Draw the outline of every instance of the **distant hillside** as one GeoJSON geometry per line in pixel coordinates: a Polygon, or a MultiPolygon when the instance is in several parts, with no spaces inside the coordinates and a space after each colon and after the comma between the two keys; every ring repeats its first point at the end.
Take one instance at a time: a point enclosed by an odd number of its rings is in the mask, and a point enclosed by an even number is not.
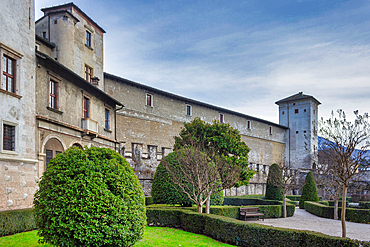
{"type": "MultiPolygon", "coordinates": [[[[319,136],[318,139],[318,145],[319,151],[324,149],[326,145],[324,144],[327,143],[331,143],[326,139],[324,138],[319,136]]],[[[370,160],[370,150],[367,151],[365,157],[366,155],[365,159],[370,160]]],[[[359,151],[358,149],[357,152],[359,151]]]]}

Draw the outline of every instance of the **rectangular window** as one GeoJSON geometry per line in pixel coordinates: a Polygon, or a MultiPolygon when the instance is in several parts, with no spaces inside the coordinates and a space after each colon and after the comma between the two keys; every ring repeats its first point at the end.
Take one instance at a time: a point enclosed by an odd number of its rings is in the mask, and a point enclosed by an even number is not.
{"type": "Polygon", "coordinates": [[[6,56],[3,56],[3,60],[2,63],[3,67],[2,72],[3,70],[2,77],[2,89],[12,93],[15,93],[15,64],[16,64],[15,60],[10,58],[6,56]]]}
{"type": "Polygon", "coordinates": [[[3,150],[14,151],[15,151],[15,126],[8,125],[4,124],[3,127],[3,150]]]}
{"type": "Polygon", "coordinates": [[[90,108],[90,99],[86,97],[84,97],[83,100],[83,117],[85,118],[89,118],[90,116],[89,112],[90,108]]]}
{"type": "Polygon", "coordinates": [[[251,129],[251,121],[249,119],[247,122],[247,129],[251,129]]]}
{"type": "Polygon", "coordinates": [[[49,99],[50,103],[49,104],[50,108],[57,109],[58,109],[58,82],[56,82],[52,80],[50,80],[50,90],[49,99]]]}
{"type": "Polygon", "coordinates": [[[298,114],[299,113],[299,109],[295,109],[295,114],[298,114]]]}
{"type": "Polygon", "coordinates": [[[150,94],[146,94],[146,105],[149,106],[153,106],[153,96],[150,94]]]}
{"type": "Polygon", "coordinates": [[[45,30],[42,34],[43,39],[46,39],[46,33],[45,30]]]}
{"type": "Polygon", "coordinates": [[[53,150],[46,150],[46,165],[48,165],[50,161],[53,157],[53,150]]]}
{"type": "Polygon", "coordinates": [[[224,115],[222,114],[220,114],[220,123],[224,123],[224,115]]]}
{"type": "Polygon", "coordinates": [[[186,115],[188,116],[192,116],[192,109],[191,105],[186,105],[186,115]]]}
{"type": "Polygon", "coordinates": [[[93,72],[93,68],[92,68],[89,66],[85,64],[85,80],[91,83],[92,82],[93,72]]]}
{"type": "Polygon", "coordinates": [[[86,45],[89,47],[91,47],[91,37],[92,37],[90,32],[88,31],[86,31],[86,45]]]}
{"type": "Polygon", "coordinates": [[[256,166],[256,171],[259,172],[260,170],[260,165],[258,163],[256,166]]]}
{"type": "Polygon", "coordinates": [[[270,126],[269,129],[269,133],[271,136],[272,132],[272,126],[270,126]]]}
{"type": "Polygon", "coordinates": [[[110,129],[110,113],[109,109],[105,109],[105,129],[108,130],[110,129]]]}

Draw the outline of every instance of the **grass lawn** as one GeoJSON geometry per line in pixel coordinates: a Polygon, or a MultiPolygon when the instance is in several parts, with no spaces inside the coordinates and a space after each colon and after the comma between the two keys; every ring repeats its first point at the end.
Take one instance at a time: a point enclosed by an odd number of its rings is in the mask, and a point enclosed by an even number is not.
{"type": "MultiPolygon", "coordinates": [[[[185,231],[170,228],[160,227],[146,227],[145,232],[143,238],[140,242],[135,245],[135,247],[169,246],[173,247],[178,246],[185,247],[189,246],[202,247],[222,247],[233,246],[226,244],[222,243],[205,236],[187,232],[185,231]]],[[[26,232],[0,238],[0,247],[38,247],[43,246],[48,247],[52,245],[41,245],[37,243],[38,240],[37,231],[32,231],[30,232],[26,232]]]]}

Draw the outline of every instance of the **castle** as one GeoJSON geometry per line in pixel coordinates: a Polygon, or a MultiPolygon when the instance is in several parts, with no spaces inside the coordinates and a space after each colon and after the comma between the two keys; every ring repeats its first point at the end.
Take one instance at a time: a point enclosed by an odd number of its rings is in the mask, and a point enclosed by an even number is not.
{"type": "Polygon", "coordinates": [[[103,72],[104,51],[103,44],[105,31],[84,12],[72,3],[42,9],[45,15],[35,22],[34,0],[23,0],[15,1],[5,0],[0,2],[0,21],[2,28],[0,32],[0,66],[2,73],[0,80],[0,102],[2,106],[0,113],[0,199],[0,210],[8,210],[32,207],[33,197],[38,188],[37,184],[51,159],[71,146],[83,147],[92,145],[114,149],[129,161],[142,183],[145,194],[150,194],[150,184],[156,168],[163,157],[172,151],[174,136],[178,134],[184,123],[198,117],[209,123],[215,119],[229,124],[240,131],[241,139],[250,147],[249,160],[251,168],[256,169],[256,174],[249,185],[232,190],[226,190],[225,194],[259,194],[264,193],[268,167],[274,163],[282,164],[288,162],[295,168],[305,173],[314,167],[316,160],[314,154],[318,141],[317,132],[318,106],[320,102],[313,97],[301,92],[276,102],[279,106],[279,124],[177,95],[103,72]]]}

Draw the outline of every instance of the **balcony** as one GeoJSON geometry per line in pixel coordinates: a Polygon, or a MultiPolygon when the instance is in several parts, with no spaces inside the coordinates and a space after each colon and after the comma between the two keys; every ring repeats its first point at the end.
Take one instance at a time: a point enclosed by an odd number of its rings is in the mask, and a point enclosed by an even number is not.
{"type": "Polygon", "coordinates": [[[98,133],[98,123],[95,121],[88,118],[82,118],[81,121],[82,128],[84,131],[82,135],[85,136],[85,135],[92,136],[92,138],[93,138],[97,137],[98,133]]]}

